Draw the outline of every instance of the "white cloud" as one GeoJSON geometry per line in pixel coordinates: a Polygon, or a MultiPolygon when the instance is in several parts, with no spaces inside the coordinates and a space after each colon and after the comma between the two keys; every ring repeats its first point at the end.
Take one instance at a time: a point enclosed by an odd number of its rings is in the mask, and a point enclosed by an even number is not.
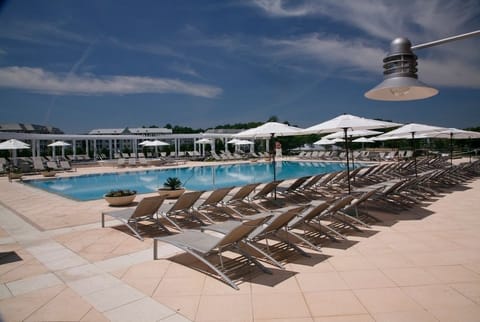
{"type": "Polygon", "coordinates": [[[477,0],[441,0],[423,1],[407,0],[403,1],[377,0],[348,1],[330,0],[305,0],[300,2],[291,0],[252,0],[253,4],[263,10],[270,17],[287,17],[310,16],[321,18],[325,17],[338,22],[349,25],[364,32],[369,35],[388,40],[401,36],[406,36],[418,43],[428,41],[458,33],[462,33],[470,30],[465,30],[465,26],[471,23],[476,26],[475,20],[480,13],[480,7],[477,0]]]}
{"type": "Polygon", "coordinates": [[[198,72],[189,66],[184,65],[177,63],[173,63],[169,66],[171,70],[182,74],[199,78],[201,78],[201,76],[197,73],[198,72]]]}
{"type": "Polygon", "coordinates": [[[265,11],[269,15],[277,17],[295,17],[308,15],[314,8],[308,5],[296,3],[296,6],[292,7],[293,6],[287,7],[288,1],[278,0],[253,0],[253,3],[265,11]]]}
{"type": "Polygon", "coordinates": [[[35,92],[52,94],[57,95],[119,95],[149,93],[171,93],[189,95],[209,98],[213,98],[218,96],[222,93],[222,89],[218,87],[181,81],[173,79],[132,76],[119,76],[97,77],[93,75],[73,75],[65,76],[47,71],[40,68],[36,68],[12,66],[8,67],[0,68],[0,87],[15,88],[35,92]]]}

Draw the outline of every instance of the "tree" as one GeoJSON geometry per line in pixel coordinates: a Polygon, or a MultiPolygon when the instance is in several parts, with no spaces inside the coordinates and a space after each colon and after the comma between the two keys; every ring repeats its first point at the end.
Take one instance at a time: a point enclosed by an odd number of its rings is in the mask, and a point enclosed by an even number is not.
{"type": "Polygon", "coordinates": [[[269,122],[279,122],[279,118],[276,116],[272,116],[266,121],[269,122]]]}

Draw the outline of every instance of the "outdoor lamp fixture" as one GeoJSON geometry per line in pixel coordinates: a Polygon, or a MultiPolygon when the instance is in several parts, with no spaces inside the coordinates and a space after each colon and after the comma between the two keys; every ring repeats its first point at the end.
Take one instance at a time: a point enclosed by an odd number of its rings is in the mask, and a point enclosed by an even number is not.
{"type": "Polygon", "coordinates": [[[384,81],[369,91],[365,93],[365,97],[373,100],[396,101],[402,101],[423,99],[431,97],[437,94],[438,90],[423,83],[418,80],[417,71],[417,57],[412,50],[426,48],[449,42],[480,35],[480,30],[472,32],[426,43],[413,46],[407,38],[396,38],[391,42],[390,53],[383,59],[384,75],[384,81]]]}

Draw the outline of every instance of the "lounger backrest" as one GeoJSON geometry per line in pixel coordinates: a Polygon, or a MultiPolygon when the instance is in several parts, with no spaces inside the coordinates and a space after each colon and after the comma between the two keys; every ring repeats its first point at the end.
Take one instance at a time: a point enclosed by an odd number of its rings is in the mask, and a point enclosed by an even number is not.
{"type": "Polygon", "coordinates": [[[374,189],[373,189],[364,193],[357,199],[353,200],[353,201],[350,206],[351,207],[357,206],[358,205],[367,200],[374,194],[381,189],[383,189],[383,187],[379,187],[374,189]]]}
{"type": "Polygon", "coordinates": [[[60,161],[60,166],[64,169],[69,170],[67,169],[71,169],[71,166],[69,162],[67,161],[60,161]]]}
{"type": "Polygon", "coordinates": [[[305,205],[304,206],[296,207],[291,208],[284,212],[279,214],[274,215],[272,219],[264,227],[260,227],[249,236],[251,238],[268,234],[268,233],[277,231],[285,226],[302,211],[309,206],[305,205]]]}
{"type": "Polygon", "coordinates": [[[236,243],[246,238],[250,233],[269,219],[271,218],[271,214],[264,217],[260,217],[243,222],[233,229],[220,240],[216,247],[221,248],[231,244],[236,243]]]}
{"type": "Polygon", "coordinates": [[[387,195],[392,192],[396,190],[401,186],[404,184],[404,180],[402,180],[395,183],[382,192],[383,195],[387,195]]]}
{"type": "Polygon", "coordinates": [[[334,213],[343,208],[347,205],[352,201],[354,197],[350,195],[345,197],[344,197],[339,200],[337,200],[334,204],[330,206],[327,210],[328,213],[334,213]]]}
{"type": "Polygon", "coordinates": [[[191,208],[200,197],[203,193],[205,191],[192,191],[194,192],[190,192],[184,193],[180,196],[172,207],[169,211],[170,212],[185,210],[191,208]]]}
{"type": "Polygon", "coordinates": [[[44,170],[45,168],[41,159],[37,157],[34,157],[33,159],[34,169],[39,170],[44,170]]]}
{"type": "Polygon", "coordinates": [[[132,218],[147,216],[149,216],[155,214],[158,210],[162,204],[164,202],[165,198],[164,196],[155,196],[151,197],[146,197],[144,198],[140,201],[131,217],[132,218]]]}
{"type": "Polygon", "coordinates": [[[208,206],[215,205],[221,202],[225,197],[233,188],[234,187],[229,187],[225,188],[222,188],[214,190],[201,205],[200,208],[203,207],[208,206]]]}
{"type": "Polygon", "coordinates": [[[250,193],[260,184],[258,183],[254,183],[252,184],[246,185],[240,188],[234,195],[230,200],[230,201],[241,200],[245,199],[246,197],[250,195],[250,193]]]}
{"type": "Polygon", "coordinates": [[[315,206],[310,210],[303,216],[302,216],[301,220],[307,222],[313,219],[323,212],[324,211],[330,206],[330,204],[326,202],[323,202],[315,206]]]}
{"type": "Polygon", "coordinates": [[[58,167],[55,161],[47,161],[47,167],[54,169],[57,169],[58,167]]]}
{"type": "Polygon", "coordinates": [[[311,176],[306,176],[299,178],[292,183],[287,189],[287,191],[291,192],[296,190],[306,182],[310,177],[311,176]]]}
{"type": "Polygon", "coordinates": [[[265,197],[275,189],[283,180],[279,181],[273,181],[266,184],[259,192],[255,194],[254,199],[258,198],[262,198],[265,197]]]}
{"type": "Polygon", "coordinates": [[[306,182],[303,186],[304,189],[306,189],[310,188],[319,182],[321,178],[322,178],[326,175],[324,174],[320,174],[313,177],[313,178],[306,182]]]}

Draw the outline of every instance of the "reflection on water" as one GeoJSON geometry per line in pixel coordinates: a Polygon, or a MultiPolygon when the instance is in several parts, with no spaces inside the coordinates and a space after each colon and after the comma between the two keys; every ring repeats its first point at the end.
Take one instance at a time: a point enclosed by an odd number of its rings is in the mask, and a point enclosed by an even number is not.
{"type": "MultiPolygon", "coordinates": [[[[209,166],[127,172],[92,175],[85,175],[68,178],[56,178],[49,180],[24,180],[27,184],[77,200],[93,200],[102,198],[104,194],[113,189],[128,189],[135,190],[139,193],[151,193],[161,187],[168,177],[178,177],[186,188],[190,190],[213,190],[219,188],[244,185],[252,183],[265,183],[273,180],[273,163],[258,162],[254,163],[233,164],[209,166]]],[[[276,161],[275,171],[278,180],[289,179],[342,170],[346,168],[345,163],[309,162],[276,161]]]]}

